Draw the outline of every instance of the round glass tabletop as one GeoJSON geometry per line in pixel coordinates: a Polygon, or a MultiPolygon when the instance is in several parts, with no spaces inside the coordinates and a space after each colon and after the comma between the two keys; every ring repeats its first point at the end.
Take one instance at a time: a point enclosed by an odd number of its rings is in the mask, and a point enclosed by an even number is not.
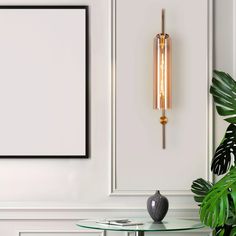
{"type": "Polygon", "coordinates": [[[99,220],[82,220],[77,223],[77,227],[78,226],[85,228],[102,230],[115,231],[134,231],[139,232],[139,231],[143,232],[150,231],[177,231],[190,230],[197,229],[205,227],[204,226],[200,221],[191,219],[187,219],[167,218],[165,219],[161,222],[154,222],[150,219],[144,218],[131,218],[133,219],[128,219],[135,222],[139,222],[143,223],[142,225],[126,226],[108,225],[110,224],[98,223],[99,222],[103,222],[99,220]]]}

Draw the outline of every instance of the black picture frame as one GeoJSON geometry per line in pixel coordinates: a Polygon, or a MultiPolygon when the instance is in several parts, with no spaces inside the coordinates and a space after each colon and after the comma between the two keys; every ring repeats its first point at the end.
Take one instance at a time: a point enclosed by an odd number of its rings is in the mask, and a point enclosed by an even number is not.
{"type": "Polygon", "coordinates": [[[89,141],[90,143],[89,134],[90,130],[89,117],[89,7],[86,5],[1,5],[0,10],[3,9],[28,9],[26,10],[40,9],[44,10],[45,9],[81,9],[85,10],[85,115],[85,150],[85,154],[61,154],[63,155],[55,154],[38,154],[40,155],[35,154],[31,155],[32,154],[13,154],[15,155],[9,154],[1,154],[1,147],[0,150],[0,159],[3,158],[81,158],[86,159],[90,157],[90,148],[89,141]]]}

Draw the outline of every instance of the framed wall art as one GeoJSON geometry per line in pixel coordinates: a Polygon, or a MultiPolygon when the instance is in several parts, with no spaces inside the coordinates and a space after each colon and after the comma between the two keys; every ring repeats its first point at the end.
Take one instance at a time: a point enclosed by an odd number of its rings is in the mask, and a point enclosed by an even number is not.
{"type": "Polygon", "coordinates": [[[88,158],[88,43],[88,6],[0,6],[0,28],[1,32],[0,43],[0,146],[0,157],[58,157],[69,158],[73,157],[88,158]]]}

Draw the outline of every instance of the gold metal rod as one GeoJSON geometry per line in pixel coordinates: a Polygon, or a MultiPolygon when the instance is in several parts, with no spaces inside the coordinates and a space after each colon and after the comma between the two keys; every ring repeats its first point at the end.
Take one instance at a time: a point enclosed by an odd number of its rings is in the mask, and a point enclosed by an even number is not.
{"type": "Polygon", "coordinates": [[[162,21],[161,19],[162,27],[162,34],[166,33],[165,32],[165,11],[166,10],[162,9],[162,21]]]}
{"type": "Polygon", "coordinates": [[[163,124],[162,127],[162,148],[165,149],[166,147],[166,139],[165,128],[165,124],[163,124]]]}
{"type": "MultiPolygon", "coordinates": [[[[166,131],[165,122],[163,122],[162,125],[162,148],[165,149],[166,147],[166,131]]],[[[165,115],[165,109],[163,109],[162,112],[162,116],[164,119],[165,115]]]]}

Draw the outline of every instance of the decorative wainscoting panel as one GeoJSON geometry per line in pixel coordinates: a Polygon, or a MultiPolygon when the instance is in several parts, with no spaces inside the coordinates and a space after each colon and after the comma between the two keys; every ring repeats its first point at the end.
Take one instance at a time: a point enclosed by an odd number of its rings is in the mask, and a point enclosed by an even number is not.
{"type": "MultiPolygon", "coordinates": [[[[91,65],[91,106],[91,159],[86,161],[76,160],[1,160],[0,171],[0,184],[1,188],[0,197],[1,204],[0,211],[0,235],[9,236],[83,236],[99,236],[100,232],[83,231],[76,227],[76,223],[79,219],[113,217],[142,217],[147,216],[146,205],[146,195],[151,194],[153,190],[160,187],[164,194],[169,194],[170,206],[168,217],[180,217],[191,218],[198,217],[198,206],[193,207],[193,201],[189,191],[190,183],[195,176],[210,178],[209,171],[208,156],[211,151],[211,136],[206,135],[211,128],[211,101],[207,94],[208,85],[207,78],[210,73],[211,63],[209,59],[211,54],[211,46],[212,0],[157,0],[136,1],[132,0],[101,0],[97,1],[89,0],[59,0],[57,4],[73,4],[90,5],[91,65]],[[159,113],[152,111],[152,71],[151,67],[152,39],[160,26],[160,7],[166,7],[167,24],[166,26],[173,39],[174,53],[174,81],[176,89],[174,93],[174,108],[169,113],[170,122],[167,128],[167,152],[161,152],[162,156],[156,154],[157,150],[149,150],[149,146],[155,149],[161,147],[160,136],[159,113]],[[108,13],[111,2],[114,11],[112,19],[113,65],[113,128],[112,132],[113,142],[113,154],[111,159],[110,152],[110,80],[108,69],[110,61],[108,57],[110,25],[108,13]],[[199,102],[189,108],[194,115],[197,111],[203,114],[196,113],[199,123],[191,123],[191,116],[183,120],[184,113],[183,104],[187,105],[196,98],[199,102]],[[183,136],[194,143],[191,150],[186,150],[178,155],[173,152],[182,140],[183,136]],[[143,45],[146,36],[151,37],[147,49],[139,49],[127,46],[130,41],[136,46],[143,45]],[[146,17],[149,10],[155,18],[156,25],[148,23],[146,17]],[[195,159],[200,143],[198,138],[201,133],[203,146],[199,153],[199,160],[195,159]],[[129,109],[133,109],[134,115],[141,110],[137,119],[130,125],[134,117],[130,116],[129,109]],[[141,28],[143,33],[134,39],[132,34],[141,28]],[[134,64],[135,60],[129,56],[140,58],[140,68],[134,64]],[[124,56],[126,65],[130,70],[122,69],[124,56]],[[122,91],[126,82],[130,92],[122,91]],[[176,126],[186,127],[178,133],[176,126]],[[127,139],[127,150],[121,149],[127,139]],[[122,134],[127,126],[126,135],[122,141],[122,134]],[[144,50],[150,52],[143,60],[144,50]],[[187,81],[191,79],[191,84],[182,86],[187,81]],[[190,97],[186,86],[193,92],[190,97]],[[134,87],[138,93],[138,97],[134,96],[134,87]],[[141,21],[134,21],[137,14],[141,21]],[[132,137],[139,141],[134,144],[132,137]],[[112,162],[110,171],[108,161],[112,162]],[[185,66],[190,60],[190,67],[185,66]],[[199,67],[204,67],[199,73],[199,67]],[[147,65],[144,70],[143,62],[147,65]],[[134,66],[138,70],[133,72],[134,66]],[[111,179],[108,173],[112,172],[111,179]],[[199,91],[198,97],[194,96],[199,91]],[[142,81],[141,77],[148,81],[142,81]],[[147,136],[143,130],[147,130],[147,136]],[[181,90],[182,96],[178,95],[181,90]]],[[[207,231],[199,231],[189,232],[180,232],[186,235],[210,235],[207,231]]],[[[17,4],[43,4],[42,1],[21,0],[17,4]]],[[[105,236],[128,236],[124,232],[110,232],[105,236]]],[[[15,0],[2,1],[2,4],[16,4],[15,0]]],[[[45,4],[55,4],[54,0],[46,0],[45,4]]],[[[181,233],[169,233],[173,235],[181,233]]]]}
{"type": "MultiPolygon", "coordinates": [[[[233,26],[233,33],[232,31],[233,37],[232,36],[233,43],[233,47],[232,45],[233,50],[232,51],[233,60],[232,64],[233,63],[232,67],[233,71],[233,78],[236,79],[236,2],[234,1],[232,2],[233,8],[233,14],[232,12],[233,18],[232,24],[233,26]]],[[[230,47],[229,47],[230,49],[232,48],[230,47]]]]}
{"type": "MultiPolygon", "coordinates": [[[[18,208],[6,209],[2,208],[0,211],[0,235],[9,236],[85,236],[132,236],[132,234],[128,235],[124,232],[105,232],[97,230],[88,230],[76,226],[77,222],[82,219],[95,219],[127,217],[142,217],[146,216],[148,217],[146,209],[130,208],[99,208],[95,209],[83,208],[18,208]]],[[[191,218],[198,218],[198,212],[192,209],[178,210],[170,210],[168,213],[168,217],[181,217],[186,219],[191,218]]],[[[209,235],[210,231],[209,229],[201,229],[193,232],[187,231],[180,232],[181,234],[192,235],[209,235]]],[[[168,235],[175,235],[175,233],[168,233],[168,235]]],[[[166,233],[162,233],[158,235],[166,235],[166,233]]],[[[147,236],[151,236],[154,234],[147,234],[147,236]]]]}
{"type": "MultiPolygon", "coordinates": [[[[94,234],[93,232],[89,232],[69,231],[26,231],[21,231],[23,232],[19,232],[19,236],[85,236],[93,236],[94,234]]],[[[192,231],[172,232],[168,232],[162,233],[164,232],[158,233],[158,235],[162,236],[183,235],[196,236],[200,235],[205,236],[210,236],[211,234],[212,233],[206,230],[198,230],[196,231],[192,231]]],[[[134,236],[134,233],[116,232],[108,232],[107,231],[106,236],[113,236],[117,235],[122,236],[134,236]]],[[[156,235],[156,233],[145,233],[146,236],[151,236],[156,235]]]]}
{"type": "Polygon", "coordinates": [[[100,231],[75,231],[57,230],[49,230],[47,231],[41,230],[37,231],[20,231],[18,235],[21,236],[105,236],[104,232],[100,231]]]}
{"type": "Polygon", "coordinates": [[[165,195],[180,196],[186,196],[191,195],[190,188],[192,181],[199,177],[211,180],[209,165],[212,154],[213,143],[212,114],[212,100],[209,94],[209,83],[212,71],[212,0],[184,0],[176,2],[163,0],[158,1],[148,0],[143,1],[127,0],[112,0],[112,85],[113,91],[112,106],[112,150],[111,173],[111,195],[141,196],[150,194],[157,189],[161,190],[165,195]],[[168,112],[169,122],[167,126],[167,149],[162,151],[161,126],[159,122],[160,113],[152,109],[152,46],[154,35],[160,31],[161,8],[166,9],[166,31],[172,36],[173,52],[173,109],[168,112]]]}
{"type": "MultiPolygon", "coordinates": [[[[200,230],[193,231],[189,231],[173,232],[164,232],[158,233],[158,235],[168,236],[177,235],[182,235],[197,236],[198,234],[204,236],[210,236],[212,232],[207,229],[202,229],[200,230]]],[[[148,236],[152,236],[156,235],[156,233],[147,233],[144,235],[148,236]]],[[[127,235],[125,236],[133,236],[136,234],[132,233],[127,233],[127,235]]]]}

